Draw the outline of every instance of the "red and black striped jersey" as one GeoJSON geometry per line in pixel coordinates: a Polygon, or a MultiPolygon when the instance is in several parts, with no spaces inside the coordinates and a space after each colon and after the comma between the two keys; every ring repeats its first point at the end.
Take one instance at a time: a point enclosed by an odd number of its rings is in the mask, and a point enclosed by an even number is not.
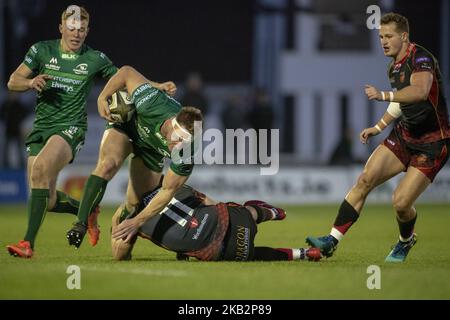
{"type": "Polygon", "coordinates": [[[411,85],[410,80],[412,74],[416,72],[430,72],[433,76],[433,82],[427,100],[411,104],[400,104],[402,115],[398,121],[397,127],[406,141],[415,144],[435,142],[443,139],[450,138],[450,129],[449,125],[448,112],[441,75],[437,59],[427,50],[421,46],[411,43],[408,48],[406,55],[401,61],[393,62],[389,65],[388,73],[391,86],[394,91],[400,90],[411,85]]]}
{"type": "MultiPolygon", "coordinates": [[[[150,240],[159,246],[169,250],[185,254],[196,257],[202,260],[211,260],[218,254],[228,226],[228,213],[223,204],[213,205],[204,205],[203,201],[206,196],[187,185],[183,185],[176,193],[167,206],[159,213],[144,223],[139,230],[139,236],[150,240]]],[[[153,191],[144,195],[138,207],[137,212],[140,212],[151,200],[155,196],[159,189],[153,191]]]]}

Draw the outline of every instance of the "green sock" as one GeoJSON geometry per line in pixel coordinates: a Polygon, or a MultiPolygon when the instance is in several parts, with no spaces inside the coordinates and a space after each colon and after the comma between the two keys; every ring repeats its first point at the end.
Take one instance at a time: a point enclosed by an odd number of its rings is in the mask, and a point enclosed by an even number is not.
{"type": "Polygon", "coordinates": [[[79,201],[76,200],[72,198],[65,193],[61,191],[56,191],[57,193],[57,199],[54,207],[50,210],[49,209],[50,212],[63,213],[69,213],[75,215],[77,215],[79,207],[79,201]]]}
{"type": "Polygon", "coordinates": [[[123,222],[125,219],[134,217],[136,215],[136,211],[134,208],[132,212],[131,212],[124,206],[122,210],[121,214],[119,218],[119,223],[123,222]]]}
{"type": "Polygon", "coordinates": [[[93,210],[101,201],[105,192],[108,181],[100,177],[91,174],[86,183],[78,212],[78,220],[83,223],[87,224],[88,217],[93,210]]]}
{"type": "Polygon", "coordinates": [[[28,203],[28,226],[24,240],[29,241],[33,249],[34,247],[34,242],[40,227],[44,219],[46,214],[49,197],[49,189],[31,189],[30,197],[28,203]]]}

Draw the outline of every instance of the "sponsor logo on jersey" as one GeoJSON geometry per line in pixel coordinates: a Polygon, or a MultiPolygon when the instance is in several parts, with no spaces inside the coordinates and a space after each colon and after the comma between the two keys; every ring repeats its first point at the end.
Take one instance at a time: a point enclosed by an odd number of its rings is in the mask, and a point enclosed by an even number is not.
{"type": "Polygon", "coordinates": [[[392,73],[396,73],[399,72],[400,69],[402,65],[401,63],[397,63],[394,67],[392,73]]]}
{"type": "Polygon", "coordinates": [[[387,142],[393,146],[397,145],[396,144],[395,142],[389,139],[387,139],[387,142]]]}
{"type": "Polygon", "coordinates": [[[424,62],[422,63],[418,66],[418,68],[419,70],[424,69],[431,70],[432,68],[432,67],[428,62],[424,62]]]}
{"type": "Polygon", "coordinates": [[[137,109],[143,105],[141,104],[143,104],[155,96],[158,92],[159,91],[155,90],[154,91],[146,95],[137,101],[137,103],[135,100],[135,104],[137,109]]]}
{"type": "Polygon", "coordinates": [[[197,228],[199,224],[197,219],[194,217],[193,216],[189,222],[189,227],[192,228],[197,228]]]}
{"type": "MultiPolygon", "coordinates": [[[[61,133],[67,136],[71,139],[73,139],[73,137],[77,132],[79,128],[74,126],[70,126],[69,128],[62,131],[61,133]]],[[[78,149],[78,146],[77,147],[78,149]]],[[[80,147],[81,149],[81,146],[80,147]]]]}
{"type": "Polygon", "coordinates": [[[32,63],[32,59],[28,56],[26,56],[25,59],[26,62],[30,64],[32,63]]]}
{"type": "Polygon", "coordinates": [[[236,242],[236,255],[235,260],[240,261],[245,261],[248,259],[249,253],[249,248],[250,232],[249,228],[247,228],[243,226],[238,225],[237,227],[236,242]]]}
{"type": "Polygon", "coordinates": [[[73,53],[62,53],[61,55],[62,59],[70,60],[74,60],[78,58],[78,55],[73,53]]]}
{"type": "Polygon", "coordinates": [[[45,67],[48,69],[58,71],[60,70],[60,66],[55,65],[51,64],[45,64],[45,67]]]}
{"type": "Polygon", "coordinates": [[[169,157],[170,159],[170,154],[169,152],[165,150],[160,148],[159,146],[158,148],[158,152],[165,157],[169,157]]]}
{"type": "Polygon", "coordinates": [[[72,92],[74,91],[74,87],[69,85],[63,84],[59,82],[55,81],[51,81],[51,88],[61,89],[67,92],[67,93],[72,92]]]}
{"type": "Polygon", "coordinates": [[[81,75],[79,74],[87,75],[88,73],[88,64],[84,63],[80,63],[82,64],[78,64],[73,70],[75,73],[76,74],[81,75]]]}
{"type": "Polygon", "coordinates": [[[105,54],[101,52],[100,55],[100,56],[103,60],[105,58],[105,54]]]}
{"type": "Polygon", "coordinates": [[[197,240],[201,233],[207,220],[209,216],[208,214],[205,214],[196,232],[192,238],[193,240],[197,240]]]}
{"type": "Polygon", "coordinates": [[[137,123],[137,130],[140,137],[144,139],[149,137],[151,132],[149,128],[145,126],[141,126],[141,124],[137,123]]]}
{"type": "Polygon", "coordinates": [[[39,51],[37,49],[34,45],[31,47],[31,51],[35,54],[39,51]]]}
{"type": "Polygon", "coordinates": [[[430,58],[426,57],[420,57],[416,59],[415,62],[416,63],[431,62],[430,58]]]}
{"type": "Polygon", "coordinates": [[[149,84],[147,83],[143,85],[142,85],[136,89],[135,90],[133,96],[140,94],[141,92],[148,88],[152,88],[153,87],[149,84]]]}
{"type": "Polygon", "coordinates": [[[58,62],[56,57],[52,57],[49,62],[50,63],[45,64],[45,67],[48,69],[58,71],[60,70],[60,66],[56,65],[58,64],[58,62]]]}

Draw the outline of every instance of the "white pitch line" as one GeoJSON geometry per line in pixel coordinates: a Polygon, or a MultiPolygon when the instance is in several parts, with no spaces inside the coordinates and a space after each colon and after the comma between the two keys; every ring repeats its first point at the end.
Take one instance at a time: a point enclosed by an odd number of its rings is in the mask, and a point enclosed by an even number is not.
{"type": "Polygon", "coordinates": [[[132,268],[126,269],[128,268],[110,268],[104,269],[106,268],[92,267],[80,266],[81,271],[86,270],[86,271],[109,272],[115,272],[129,274],[135,274],[148,276],[177,277],[185,277],[189,274],[187,272],[178,270],[168,270],[166,269],[162,270],[154,269],[132,268]]]}

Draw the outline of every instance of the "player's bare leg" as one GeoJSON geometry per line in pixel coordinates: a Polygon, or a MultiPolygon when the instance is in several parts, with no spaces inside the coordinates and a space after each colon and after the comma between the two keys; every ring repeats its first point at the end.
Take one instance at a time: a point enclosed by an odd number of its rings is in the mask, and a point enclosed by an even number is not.
{"type": "MultiPolygon", "coordinates": [[[[132,256],[131,255],[132,250],[134,246],[136,240],[129,242],[125,242],[124,240],[120,239],[117,240],[111,237],[111,246],[113,258],[116,260],[130,260],[132,256]]],[[[125,204],[121,204],[116,210],[112,218],[111,225],[111,232],[113,232],[116,226],[119,225],[122,220],[121,217],[125,204]]]]}
{"type": "Polygon", "coordinates": [[[401,161],[397,158],[393,152],[383,145],[379,145],[374,151],[367,161],[362,173],[359,177],[356,183],[350,190],[345,199],[359,214],[363,207],[368,194],[376,187],[405,170],[405,167],[401,161]]]}
{"type": "Polygon", "coordinates": [[[329,235],[322,237],[307,237],[306,242],[313,247],[320,248],[323,254],[328,257],[332,255],[336,248],[338,243],[349,229],[357,220],[368,195],[373,189],[406,169],[406,168],[393,152],[383,145],[379,145],[369,158],[362,173],[359,177],[356,183],[350,190],[346,196],[339,209],[335,222],[329,235]]]}
{"type": "Polygon", "coordinates": [[[416,242],[416,235],[414,232],[414,228],[417,216],[416,210],[414,207],[414,203],[420,195],[424,192],[431,182],[423,173],[416,168],[412,167],[409,167],[407,172],[400,182],[393,195],[393,205],[396,212],[396,216],[399,227],[399,231],[400,235],[397,243],[389,254],[386,259],[387,262],[403,262],[406,258],[409,252],[409,251],[416,242]]]}
{"type": "Polygon", "coordinates": [[[106,180],[110,181],[121,167],[124,161],[132,151],[132,146],[127,135],[114,128],[110,128],[104,132],[100,146],[99,157],[96,167],[92,173],[93,174],[106,180]]]}
{"type": "Polygon", "coordinates": [[[29,179],[30,193],[30,198],[28,204],[28,227],[23,241],[16,245],[11,245],[7,247],[9,252],[13,255],[23,257],[31,257],[33,253],[34,243],[41,225],[45,217],[47,211],[55,206],[57,197],[55,185],[58,174],[70,161],[73,157],[71,148],[67,142],[60,136],[54,134],[47,142],[37,156],[29,157],[27,170],[29,179]]]}
{"type": "Polygon", "coordinates": [[[128,136],[116,129],[112,128],[105,131],[100,146],[99,158],[96,167],[88,179],[84,188],[83,194],[78,213],[78,220],[67,233],[67,237],[69,244],[78,247],[80,246],[86,232],[88,231],[91,245],[96,245],[99,238],[99,231],[96,219],[98,213],[98,206],[102,199],[108,182],[110,181],[121,167],[124,161],[132,151],[132,146],[128,136]],[[95,219],[89,219],[91,213],[95,219]]]}
{"type": "Polygon", "coordinates": [[[73,156],[72,151],[68,143],[61,137],[56,134],[49,139],[44,147],[34,159],[31,169],[30,176],[30,189],[49,189],[49,198],[48,207],[52,208],[56,201],[56,188],[55,190],[57,176],[62,169],[69,163],[73,156]]]}
{"type": "Polygon", "coordinates": [[[150,190],[153,190],[159,186],[162,175],[162,173],[153,171],[146,167],[142,159],[138,157],[134,157],[136,158],[131,159],[129,167],[129,177],[126,196],[126,203],[124,208],[122,214],[123,215],[127,216],[134,211],[143,195],[150,190]]]}
{"type": "Polygon", "coordinates": [[[31,189],[31,173],[34,161],[35,161],[36,157],[37,156],[29,156],[27,160],[27,182],[29,189],[30,191],[31,189]]]}

